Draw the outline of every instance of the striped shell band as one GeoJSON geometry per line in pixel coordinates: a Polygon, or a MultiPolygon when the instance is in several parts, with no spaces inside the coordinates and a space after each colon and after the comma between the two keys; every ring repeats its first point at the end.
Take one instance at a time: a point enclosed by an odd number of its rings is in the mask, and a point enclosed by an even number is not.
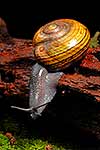
{"type": "Polygon", "coordinates": [[[33,52],[34,50],[34,54],[38,62],[40,63],[50,71],[54,71],[54,72],[62,70],[68,67],[74,62],[80,59],[86,51],[89,45],[90,37],[90,33],[86,26],[85,26],[81,23],[75,20],[71,19],[58,19],[46,24],[47,25],[42,26],[36,33],[33,38],[33,43],[34,47],[33,52]]]}

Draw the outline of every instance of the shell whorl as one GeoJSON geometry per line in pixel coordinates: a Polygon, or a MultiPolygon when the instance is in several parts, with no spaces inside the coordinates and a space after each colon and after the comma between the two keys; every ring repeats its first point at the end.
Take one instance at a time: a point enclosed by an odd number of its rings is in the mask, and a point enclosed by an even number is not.
{"type": "Polygon", "coordinates": [[[58,19],[46,24],[47,25],[42,26],[36,33],[33,38],[33,41],[34,49],[33,49],[35,57],[39,63],[40,63],[50,71],[59,71],[66,68],[72,64],[74,62],[80,59],[86,51],[89,45],[90,37],[90,33],[86,26],[75,20],[71,19],[58,19]]]}

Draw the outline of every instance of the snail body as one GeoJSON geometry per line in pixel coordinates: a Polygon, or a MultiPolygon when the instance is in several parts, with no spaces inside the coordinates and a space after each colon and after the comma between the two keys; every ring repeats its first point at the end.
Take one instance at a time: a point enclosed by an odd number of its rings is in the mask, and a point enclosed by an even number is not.
{"type": "Polygon", "coordinates": [[[27,112],[29,112],[32,118],[35,119],[39,116],[41,116],[42,111],[44,110],[48,103],[50,103],[54,96],[55,96],[56,92],[56,87],[58,83],[59,78],[60,78],[63,73],[64,72],[48,73],[48,71],[46,69],[37,63],[34,66],[33,64],[32,71],[30,80],[30,84],[29,101],[29,105],[30,107],[26,109],[27,108],[22,108],[14,106],[11,106],[11,108],[13,108],[21,110],[27,112]]]}
{"type": "Polygon", "coordinates": [[[33,50],[36,60],[50,71],[52,72],[52,71],[54,72],[62,70],[68,67],[74,62],[80,59],[86,51],[89,45],[90,37],[90,33],[86,26],[75,20],[71,19],[58,19],[46,24],[47,25],[42,26],[36,33],[33,38],[33,42],[34,48],[33,50]]]}
{"type": "Polygon", "coordinates": [[[56,89],[58,82],[59,78],[63,75],[63,69],[65,69],[75,62],[82,58],[84,55],[86,51],[89,46],[90,37],[90,33],[86,26],[75,20],[71,19],[59,19],[46,24],[46,25],[42,26],[36,33],[33,38],[33,50],[35,58],[38,62],[32,67],[32,71],[30,81],[29,103],[29,108],[27,108],[27,109],[14,106],[10,106],[13,108],[28,112],[30,113],[32,118],[35,119],[39,116],[40,116],[43,111],[49,102],[51,102],[56,93],[56,89]]]}

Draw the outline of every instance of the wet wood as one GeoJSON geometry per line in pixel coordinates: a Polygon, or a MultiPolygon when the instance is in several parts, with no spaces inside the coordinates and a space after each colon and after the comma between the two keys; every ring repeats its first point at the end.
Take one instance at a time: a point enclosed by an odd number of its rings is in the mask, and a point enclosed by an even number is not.
{"type": "Polygon", "coordinates": [[[74,88],[72,89],[79,91],[81,93],[85,93],[92,96],[99,102],[100,100],[100,63],[99,59],[100,59],[99,57],[100,53],[100,49],[99,47],[97,48],[89,48],[87,54],[83,60],[82,61],[79,68],[78,72],[79,73],[75,72],[72,74],[67,74],[63,75],[61,79],[59,81],[59,85],[64,85],[70,88],[74,88]]]}
{"type": "MultiPolygon", "coordinates": [[[[4,94],[9,95],[18,94],[16,95],[21,95],[23,94],[28,96],[29,90],[29,81],[31,72],[31,68],[34,63],[35,65],[35,61],[32,49],[33,49],[32,42],[32,40],[20,39],[12,38],[9,34],[7,30],[5,22],[1,19],[0,20],[0,69],[0,90],[2,90],[4,94]]],[[[98,101],[100,101],[100,75],[99,77],[100,71],[100,48],[98,47],[96,48],[89,48],[85,57],[82,61],[79,67],[78,73],[74,72],[75,73],[67,73],[63,75],[59,81],[59,86],[66,86],[75,90],[77,90],[81,93],[88,93],[86,94],[91,95],[98,101]]]]}

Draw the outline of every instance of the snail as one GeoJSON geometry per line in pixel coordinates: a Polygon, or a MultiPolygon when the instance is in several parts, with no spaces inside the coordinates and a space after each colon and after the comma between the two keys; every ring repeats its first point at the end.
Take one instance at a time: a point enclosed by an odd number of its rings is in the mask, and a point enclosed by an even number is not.
{"type": "Polygon", "coordinates": [[[32,68],[32,72],[30,80],[30,87],[29,104],[30,108],[27,109],[14,106],[10,106],[13,108],[19,109],[30,113],[33,119],[35,119],[42,114],[43,111],[49,102],[51,102],[56,93],[56,89],[58,82],[58,81],[63,74],[63,70],[68,68],[83,57],[89,46],[90,37],[90,33],[87,27],[78,21],[77,21],[73,19],[60,19],[49,22],[38,29],[33,38],[33,51],[35,58],[37,62],[32,68]]]}

